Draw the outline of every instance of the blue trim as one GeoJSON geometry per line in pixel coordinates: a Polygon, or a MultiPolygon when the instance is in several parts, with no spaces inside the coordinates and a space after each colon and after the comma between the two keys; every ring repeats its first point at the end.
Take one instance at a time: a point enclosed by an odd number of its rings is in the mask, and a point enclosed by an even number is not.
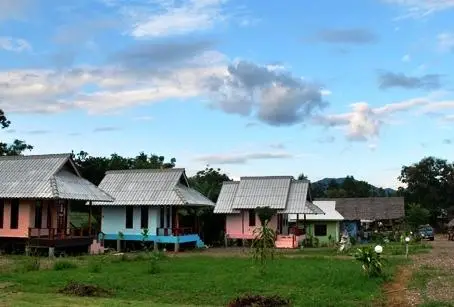
{"type": "MultiPolygon", "coordinates": [[[[195,242],[198,247],[204,247],[205,245],[197,234],[189,234],[191,235],[171,236],[165,236],[149,235],[145,241],[151,242],[164,243],[184,243],[195,242]]],[[[123,240],[128,241],[143,241],[143,236],[139,234],[124,234],[123,240]]],[[[118,240],[118,234],[105,234],[104,240],[118,240]]]]}

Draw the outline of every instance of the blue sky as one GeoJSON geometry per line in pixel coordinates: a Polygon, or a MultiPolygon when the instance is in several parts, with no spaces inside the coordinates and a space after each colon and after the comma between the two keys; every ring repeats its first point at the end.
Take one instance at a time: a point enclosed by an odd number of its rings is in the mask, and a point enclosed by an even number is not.
{"type": "Polygon", "coordinates": [[[207,164],[220,168],[234,178],[249,175],[296,175],[303,171],[312,180],[350,175],[383,187],[396,187],[401,166],[413,163],[428,155],[449,159],[453,144],[454,98],[453,78],[454,56],[454,0],[333,0],[276,2],[227,0],[98,0],[62,1],[2,0],[0,6],[0,105],[13,123],[9,130],[0,132],[2,140],[23,139],[36,147],[32,153],[52,153],[84,150],[93,155],[117,154],[132,156],[142,151],[176,158],[179,167],[185,167],[190,175],[207,164]]]}

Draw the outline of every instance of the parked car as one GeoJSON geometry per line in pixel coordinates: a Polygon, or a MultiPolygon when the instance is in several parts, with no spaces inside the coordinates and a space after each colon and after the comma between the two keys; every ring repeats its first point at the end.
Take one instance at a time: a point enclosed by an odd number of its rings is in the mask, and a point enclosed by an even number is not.
{"type": "Polygon", "coordinates": [[[418,230],[420,235],[422,239],[427,239],[431,241],[435,240],[434,239],[434,232],[433,228],[429,225],[421,225],[418,230]]]}

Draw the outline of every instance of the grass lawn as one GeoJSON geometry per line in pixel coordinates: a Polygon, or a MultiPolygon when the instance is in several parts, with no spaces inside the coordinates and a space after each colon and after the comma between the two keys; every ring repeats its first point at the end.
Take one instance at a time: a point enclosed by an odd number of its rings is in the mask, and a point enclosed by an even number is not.
{"type": "MultiPolygon", "coordinates": [[[[134,261],[102,256],[95,256],[78,259],[77,267],[60,270],[55,270],[51,268],[25,272],[16,271],[4,272],[0,276],[0,301],[8,306],[35,306],[36,302],[50,300],[49,306],[164,306],[225,306],[229,301],[242,294],[258,294],[269,295],[276,294],[290,299],[294,306],[365,306],[381,298],[381,287],[385,279],[368,279],[363,275],[359,264],[353,260],[318,258],[280,258],[268,264],[266,273],[262,274],[249,258],[227,258],[199,256],[187,257],[169,257],[158,261],[159,273],[149,274],[150,260],[140,259],[134,261]],[[113,297],[100,299],[70,297],[56,294],[58,290],[66,285],[70,281],[97,285],[113,290],[113,297]]],[[[398,259],[390,259],[387,264],[389,275],[394,270],[395,265],[403,261],[398,259]]],[[[16,260],[17,269],[28,260],[16,260]]]]}

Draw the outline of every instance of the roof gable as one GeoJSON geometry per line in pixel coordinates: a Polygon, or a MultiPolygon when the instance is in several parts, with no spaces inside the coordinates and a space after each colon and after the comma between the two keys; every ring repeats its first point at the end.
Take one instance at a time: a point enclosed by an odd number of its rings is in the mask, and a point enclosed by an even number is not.
{"type": "Polygon", "coordinates": [[[0,157],[0,198],[40,198],[94,200],[99,200],[112,201],[111,197],[86,180],[81,177],[71,158],[71,154],[55,154],[0,157]]]}
{"type": "Polygon", "coordinates": [[[306,201],[307,197],[309,182],[305,180],[294,180],[292,176],[264,176],[260,177],[241,177],[239,181],[232,181],[224,182],[215,208],[214,213],[235,213],[242,209],[254,209],[258,207],[269,207],[277,210],[281,213],[287,214],[291,213],[312,214],[322,214],[323,212],[317,207],[306,201]]]}
{"type": "Polygon", "coordinates": [[[212,202],[198,192],[188,187],[187,179],[183,168],[175,168],[171,169],[138,169],[124,170],[108,171],[99,186],[103,190],[112,195],[116,200],[112,203],[107,203],[99,202],[95,205],[214,205],[212,202]]]}

